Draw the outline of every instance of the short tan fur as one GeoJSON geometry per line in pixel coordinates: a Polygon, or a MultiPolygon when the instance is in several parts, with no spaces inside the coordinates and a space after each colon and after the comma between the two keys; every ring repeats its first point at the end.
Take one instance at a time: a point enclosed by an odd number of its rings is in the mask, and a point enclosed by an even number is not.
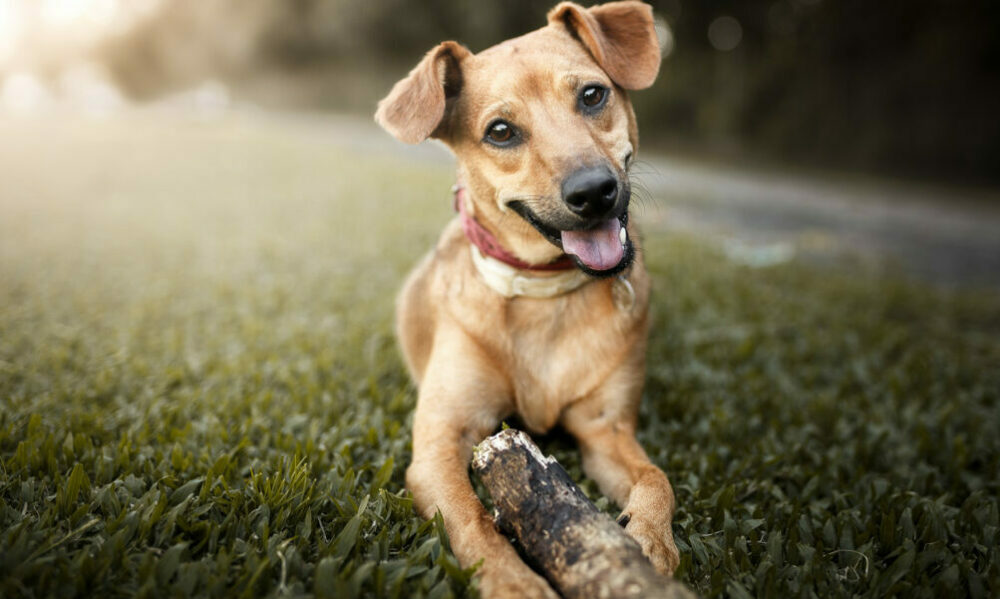
{"type": "MultiPolygon", "coordinates": [[[[413,428],[413,458],[405,478],[423,517],[441,512],[454,552],[465,567],[483,560],[479,573],[483,597],[557,597],[546,581],[525,565],[507,540],[499,534],[472,489],[467,473],[472,447],[496,428],[502,419],[516,413],[531,431],[541,433],[560,425],[579,441],[586,472],[628,517],[626,529],[661,573],[672,573],[679,561],[671,530],[675,498],[666,475],[651,462],[634,437],[645,366],[649,280],[639,251],[622,274],[635,292],[634,306],[624,308],[614,300],[615,277],[597,278],[573,291],[553,298],[504,297],[483,283],[471,259],[468,241],[457,218],[446,227],[435,249],[411,272],[397,301],[397,334],[407,366],[420,388],[413,428]]],[[[474,54],[453,41],[438,45],[380,102],[375,120],[398,139],[412,144],[433,136],[454,151],[468,212],[516,257],[530,264],[544,264],[562,256],[564,251],[512,209],[517,201],[545,222],[564,223],[576,217],[569,212],[560,187],[569,173],[583,165],[604,164],[623,181],[639,144],[636,123],[627,92],[652,85],[661,59],[649,6],[628,0],[585,8],[565,1],[550,11],[546,27],[474,54]],[[514,125],[523,137],[515,147],[498,147],[484,141],[484,131],[499,118],[514,125]],[[603,85],[610,94],[600,114],[583,115],[577,107],[581,86],[603,85]]],[[[637,246],[637,229],[629,222],[628,237],[637,246]]]]}

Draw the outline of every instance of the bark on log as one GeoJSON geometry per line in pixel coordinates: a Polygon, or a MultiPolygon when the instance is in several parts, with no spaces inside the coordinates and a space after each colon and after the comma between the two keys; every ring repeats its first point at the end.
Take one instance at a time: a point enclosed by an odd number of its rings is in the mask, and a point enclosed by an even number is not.
{"type": "Polygon", "coordinates": [[[695,595],[681,583],[658,573],[643,554],[639,545],[611,517],[597,509],[574,483],[553,457],[546,458],[524,432],[507,429],[483,441],[475,450],[472,465],[492,497],[496,510],[496,521],[501,531],[515,538],[531,562],[565,599],[593,599],[644,598],[695,599],[695,595]]]}

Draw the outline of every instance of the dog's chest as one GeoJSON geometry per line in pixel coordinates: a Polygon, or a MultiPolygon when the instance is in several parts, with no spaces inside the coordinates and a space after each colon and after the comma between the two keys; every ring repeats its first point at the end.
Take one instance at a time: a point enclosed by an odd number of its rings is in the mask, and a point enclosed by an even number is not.
{"type": "Polygon", "coordinates": [[[620,366],[633,340],[629,330],[634,321],[602,296],[608,293],[605,285],[591,290],[587,303],[579,297],[543,302],[525,302],[509,311],[507,334],[510,345],[510,373],[516,409],[527,426],[534,431],[541,432],[552,429],[565,406],[593,392],[620,366]]]}

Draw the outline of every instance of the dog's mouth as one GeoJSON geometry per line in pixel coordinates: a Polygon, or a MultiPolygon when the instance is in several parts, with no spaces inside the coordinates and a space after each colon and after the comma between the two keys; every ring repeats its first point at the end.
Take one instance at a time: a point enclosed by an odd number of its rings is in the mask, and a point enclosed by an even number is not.
{"type": "Polygon", "coordinates": [[[628,201],[627,196],[619,214],[608,219],[592,223],[586,228],[561,229],[544,222],[522,201],[511,202],[509,206],[548,240],[568,254],[578,268],[589,275],[597,277],[608,277],[618,274],[630,266],[635,256],[634,246],[626,231],[628,220],[628,201]]]}

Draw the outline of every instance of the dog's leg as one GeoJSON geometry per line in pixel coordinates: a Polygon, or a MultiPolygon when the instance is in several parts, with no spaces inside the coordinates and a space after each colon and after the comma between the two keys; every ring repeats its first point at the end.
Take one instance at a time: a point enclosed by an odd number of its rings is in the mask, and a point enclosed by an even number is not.
{"type": "Polygon", "coordinates": [[[472,488],[468,476],[468,467],[473,446],[491,432],[508,410],[510,393],[506,382],[475,345],[458,332],[439,331],[421,386],[413,426],[413,458],[406,475],[408,487],[413,494],[418,512],[428,519],[440,510],[454,554],[465,568],[484,560],[479,570],[481,592],[484,598],[531,598],[558,599],[546,581],[524,564],[506,538],[499,534],[472,488]]]}
{"type": "Polygon", "coordinates": [[[672,574],[679,562],[679,554],[674,542],[671,525],[675,506],[673,491],[666,474],[651,462],[635,437],[638,404],[642,382],[642,369],[640,361],[637,377],[635,368],[623,368],[590,396],[570,406],[563,414],[562,424],[578,441],[581,448],[585,473],[598,483],[603,493],[624,508],[619,520],[629,534],[641,544],[644,553],[661,574],[672,574]]]}

